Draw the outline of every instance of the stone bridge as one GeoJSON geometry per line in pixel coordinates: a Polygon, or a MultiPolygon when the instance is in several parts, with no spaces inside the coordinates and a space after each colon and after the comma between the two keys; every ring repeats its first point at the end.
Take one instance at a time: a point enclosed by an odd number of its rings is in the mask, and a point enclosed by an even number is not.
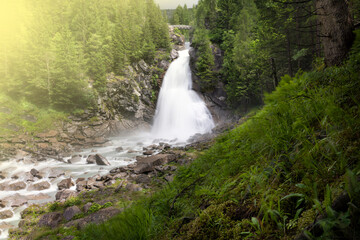
{"type": "Polygon", "coordinates": [[[188,25],[169,25],[170,27],[175,28],[182,29],[191,30],[192,28],[192,26],[188,25]]]}

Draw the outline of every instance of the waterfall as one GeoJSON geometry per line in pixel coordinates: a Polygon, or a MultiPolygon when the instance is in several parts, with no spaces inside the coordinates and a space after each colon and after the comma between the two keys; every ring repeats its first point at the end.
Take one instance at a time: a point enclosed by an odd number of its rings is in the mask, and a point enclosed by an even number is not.
{"type": "Polygon", "coordinates": [[[165,75],[159,95],[152,132],[153,137],[160,139],[172,140],[177,138],[177,141],[185,141],[194,134],[199,133],[203,134],[210,132],[215,125],[210,112],[207,108],[204,102],[192,88],[192,83],[191,72],[189,64],[190,58],[188,48],[187,50],[179,51],[179,58],[172,62],[165,75]]]}

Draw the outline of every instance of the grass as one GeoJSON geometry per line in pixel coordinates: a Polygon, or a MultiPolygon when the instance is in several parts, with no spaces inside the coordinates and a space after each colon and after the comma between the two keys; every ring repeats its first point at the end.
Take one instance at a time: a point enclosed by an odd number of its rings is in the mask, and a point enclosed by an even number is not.
{"type": "Polygon", "coordinates": [[[0,103],[1,107],[0,116],[0,133],[2,136],[7,135],[12,135],[29,134],[33,135],[39,133],[53,129],[54,129],[54,123],[61,121],[66,121],[67,114],[50,109],[44,109],[40,108],[33,104],[25,100],[21,99],[14,99],[5,95],[0,92],[0,103]]]}
{"type": "Polygon", "coordinates": [[[292,239],[315,221],[318,216],[323,215],[322,220],[318,222],[321,232],[304,232],[310,238],[328,239],[330,237],[345,239],[350,239],[358,233],[360,198],[360,188],[357,180],[360,173],[360,164],[358,160],[360,156],[360,120],[359,116],[360,90],[359,74],[360,70],[360,41],[358,37],[349,61],[342,66],[306,73],[299,73],[293,78],[285,75],[276,91],[266,96],[266,103],[264,107],[246,118],[241,125],[219,137],[210,149],[200,154],[191,165],[180,168],[173,182],[149,197],[144,197],[128,206],[124,212],[100,226],[90,226],[75,235],[80,239],[292,239]],[[350,201],[344,203],[347,207],[341,211],[334,209],[333,203],[344,191],[349,195],[350,201]]]}

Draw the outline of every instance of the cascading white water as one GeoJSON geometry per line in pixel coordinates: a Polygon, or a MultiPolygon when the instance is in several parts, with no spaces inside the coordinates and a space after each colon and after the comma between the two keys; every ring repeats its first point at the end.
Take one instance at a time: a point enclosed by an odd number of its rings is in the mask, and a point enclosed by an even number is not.
{"type": "Polygon", "coordinates": [[[161,89],[159,94],[153,128],[152,129],[152,135],[156,138],[164,139],[168,140],[177,139],[177,141],[185,141],[194,134],[199,133],[203,134],[206,133],[211,132],[215,125],[211,115],[204,102],[192,88],[192,83],[191,72],[189,64],[190,58],[188,48],[187,50],[179,51],[179,58],[172,62],[164,78],[161,89]]]}

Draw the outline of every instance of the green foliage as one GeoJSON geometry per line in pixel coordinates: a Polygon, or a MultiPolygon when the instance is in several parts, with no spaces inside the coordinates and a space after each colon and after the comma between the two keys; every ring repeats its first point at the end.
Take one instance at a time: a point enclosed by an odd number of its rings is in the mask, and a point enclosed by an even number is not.
{"type": "Polygon", "coordinates": [[[113,205],[111,202],[108,202],[103,205],[101,205],[97,203],[93,203],[89,209],[89,211],[87,212],[92,213],[93,213],[105,208],[109,207],[113,205]]]}
{"type": "Polygon", "coordinates": [[[357,39],[349,60],[344,66],[329,68],[319,72],[299,73],[294,77],[284,76],[276,90],[271,94],[266,95],[265,106],[255,114],[248,117],[247,121],[217,139],[215,144],[190,165],[180,168],[174,181],[158,193],[133,205],[122,214],[101,226],[88,228],[83,234],[83,238],[97,238],[110,239],[122,233],[125,239],[151,239],[160,237],[164,239],[292,239],[309,224],[313,223],[318,214],[327,214],[319,223],[325,232],[321,237],[309,232],[305,234],[327,239],[331,236],[356,236],[359,217],[359,189],[356,175],[359,171],[359,145],[358,141],[360,134],[359,108],[360,96],[358,49],[360,43],[357,39]],[[348,191],[351,201],[347,204],[348,208],[345,212],[332,210],[333,201],[344,190],[348,191]],[[356,170],[350,172],[348,168],[356,170]]]}
{"type": "Polygon", "coordinates": [[[67,207],[78,205],[79,205],[82,203],[81,199],[79,197],[72,197],[68,198],[65,202],[64,205],[65,209],[67,207]]]}
{"type": "Polygon", "coordinates": [[[17,37],[1,37],[3,45],[0,49],[0,73],[1,77],[0,92],[16,98],[23,96],[28,101],[40,107],[50,107],[62,111],[71,112],[77,109],[83,109],[94,105],[93,96],[105,93],[107,82],[106,75],[111,72],[121,74],[125,66],[144,58],[148,62],[153,61],[156,49],[162,48],[168,51],[170,47],[170,41],[168,33],[168,27],[158,7],[153,0],[111,0],[107,1],[95,0],[86,1],[82,0],[49,2],[44,0],[36,1],[31,0],[23,4],[24,11],[27,15],[21,17],[17,37]]]}
{"type": "Polygon", "coordinates": [[[213,89],[215,82],[215,74],[213,70],[215,65],[214,58],[211,47],[211,43],[208,37],[207,31],[202,29],[196,29],[192,44],[198,49],[198,53],[197,51],[198,58],[196,62],[196,68],[197,74],[200,79],[199,86],[204,90],[213,89]]]}

